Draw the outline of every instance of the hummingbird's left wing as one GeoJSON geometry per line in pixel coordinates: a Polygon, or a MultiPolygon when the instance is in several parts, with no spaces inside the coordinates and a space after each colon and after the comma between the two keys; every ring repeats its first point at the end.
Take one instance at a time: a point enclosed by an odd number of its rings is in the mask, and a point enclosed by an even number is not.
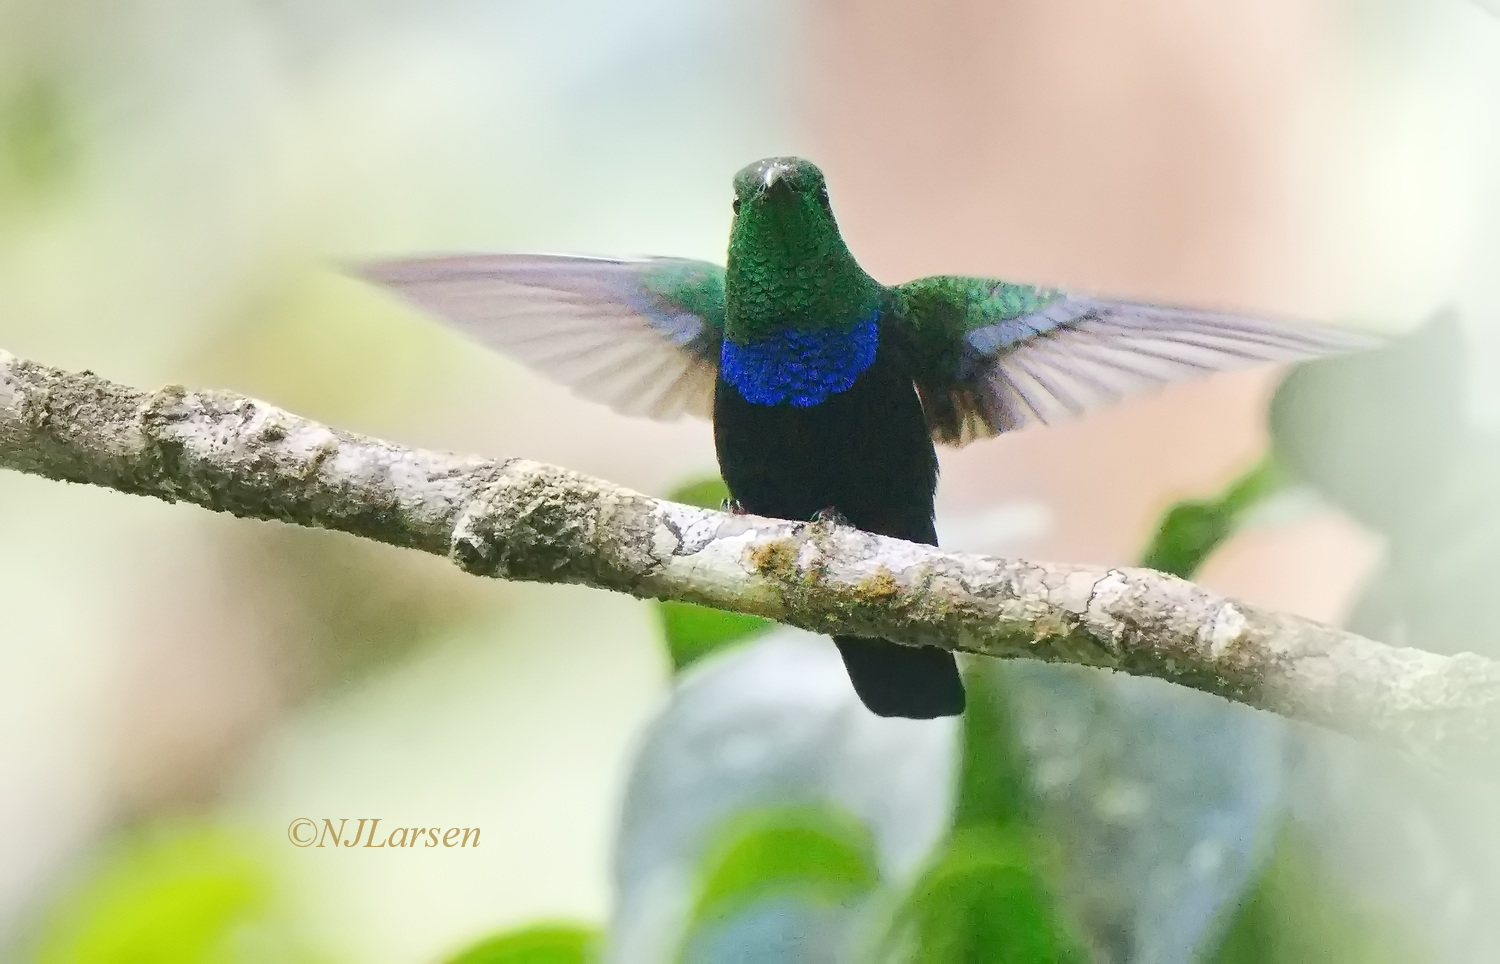
{"type": "Polygon", "coordinates": [[[1369,336],[1333,328],[1069,294],[1062,291],[973,277],[933,276],[896,287],[896,319],[911,342],[916,361],[916,381],[934,440],[957,445],[1031,424],[1045,424],[1168,382],[1262,362],[1296,360],[1373,346],[1377,341],[1369,336]]]}
{"type": "Polygon", "coordinates": [[[490,346],[622,413],[670,420],[685,412],[708,417],[711,413],[724,324],[724,268],[707,262],[673,258],[617,259],[563,256],[498,254],[447,256],[383,262],[360,267],[357,272],[388,287],[426,311],[490,346]]]}

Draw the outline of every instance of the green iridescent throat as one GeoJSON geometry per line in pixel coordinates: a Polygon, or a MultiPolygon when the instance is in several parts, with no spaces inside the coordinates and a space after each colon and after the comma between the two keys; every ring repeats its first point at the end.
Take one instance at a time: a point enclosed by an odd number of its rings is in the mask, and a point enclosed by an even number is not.
{"type": "Polygon", "coordinates": [[[778,194],[744,199],[731,232],[725,286],[726,308],[726,337],[737,343],[749,343],[786,329],[810,330],[851,326],[876,314],[887,302],[887,290],[863,271],[847,249],[830,212],[812,192],[783,191],[778,194]]]}

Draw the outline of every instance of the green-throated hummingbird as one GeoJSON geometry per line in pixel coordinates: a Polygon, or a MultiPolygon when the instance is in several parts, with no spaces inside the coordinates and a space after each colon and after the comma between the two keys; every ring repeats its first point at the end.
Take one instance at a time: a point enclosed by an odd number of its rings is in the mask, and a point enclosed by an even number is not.
{"type": "MultiPolygon", "coordinates": [[[[774,157],[755,162],[736,174],[727,266],[679,258],[616,259],[539,255],[464,255],[398,261],[369,266],[364,273],[486,343],[624,413],[671,419],[684,412],[712,417],[719,467],[732,497],[746,512],[792,520],[831,518],[883,535],[936,546],[933,507],[938,468],[934,442],[955,445],[1069,415],[1149,386],[1261,361],[1292,360],[1365,346],[1366,337],[1333,329],[1108,299],[980,277],[936,276],[887,287],[862,270],[839,234],[822,171],[799,157],[774,157]]],[[[879,715],[930,719],[962,712],[965,696],[953,655],[945,650],[861,637],[835,636],[851,680],[864,705],[879,715]]]]}

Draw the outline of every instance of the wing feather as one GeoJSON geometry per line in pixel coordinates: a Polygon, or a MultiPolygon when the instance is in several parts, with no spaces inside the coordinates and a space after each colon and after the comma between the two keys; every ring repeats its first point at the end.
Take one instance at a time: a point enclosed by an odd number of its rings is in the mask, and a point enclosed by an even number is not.
{"type": "Polygon", "coordinates": [[[1266,362],[1290,361],[1370,347],[1378,340],[1352,331],[1220,313],[1074,295],[983,278],[937,277],[922,279],[897,288],[901,319],[915,348],[920,391],[935,440],[956,444],[1033,424],[1046,424],[1179,379],[1266,362]]]}
{"type": "Polygon", "coordinates": [[[723,326],[723,268],[704,262],[670,258],[620,259],[501,254],[434,257],[378,263],[360,268],[359,272],[480,342],[622,413],[670,420],[684,413],[710,416],[723,326]]]}

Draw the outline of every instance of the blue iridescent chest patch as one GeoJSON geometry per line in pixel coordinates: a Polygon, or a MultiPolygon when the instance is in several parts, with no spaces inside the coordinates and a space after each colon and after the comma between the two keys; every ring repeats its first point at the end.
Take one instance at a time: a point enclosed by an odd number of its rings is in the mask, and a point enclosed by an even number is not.
{"type": "Polygon", "coordinates": [[[876,314],[850,328],[827,328],[808,330],[787,329],[773,336],[744,344],[737,344],[727,338],[722,343],[720,371],[722,378],[737,389],[751,404],[772,405],[787,402],[798,407],[810,407],[850,388],[859,376],[874,363],[878,347],[879,334],[876,314]]]}

